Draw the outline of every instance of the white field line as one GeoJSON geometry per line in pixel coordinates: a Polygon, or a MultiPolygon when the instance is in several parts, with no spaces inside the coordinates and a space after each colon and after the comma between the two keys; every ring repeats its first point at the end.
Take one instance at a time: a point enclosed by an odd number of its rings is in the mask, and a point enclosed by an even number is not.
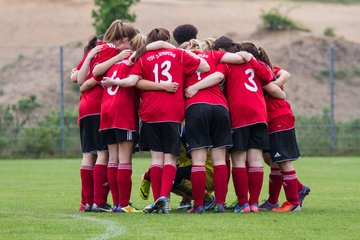
{"type": "MultiPolygon", "coordinates": [[[[104,228],[105,230],[101,235],[90,238],[87,240],[106,240],[111,238],[116,237],[126,232],[126,228],[113,221],[104,219],[99,219],[94,217],[90,217],[74,214],[66,214],[56,213],[54,214],[41,214],[44,215],[66,217],[94,222],[101,224],[104,228]]],[[[0,210],[0,214],[13,215],[13,214],[22,215],[39,215],[34,212],[18,211],[6,211],[0,210]]]]}

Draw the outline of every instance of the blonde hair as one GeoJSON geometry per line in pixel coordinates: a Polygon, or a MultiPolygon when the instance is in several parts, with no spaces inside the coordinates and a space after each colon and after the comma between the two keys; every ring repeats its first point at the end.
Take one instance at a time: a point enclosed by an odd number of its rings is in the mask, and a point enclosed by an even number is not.
{"type": "Polygon", "coordinates": [[[138,33],[130,42],[130,46],[131,50],[135,51],[137,50],[146,44],[147,37],[144,35],[140,33],[138,33]]]}
{"type": "Polygon", "coordinates": [[[108,43],[112,43],[116,45],[125,38],[128,38],[129,42],[137,33],[136,29],[128,23],[124,23],[120,20],[115,20],[105,32],[103,41],[108,43]]]}
{"type": "Polygon", "coordinates": [[[201,44],[202,46],[202,41],[197,39],[191,39],[189,42],[189,44],[187,48],[187,50],[193,50],[202,51],[201,44]]]}
{"type": "Polygon", "coordinates": [[[214,43],[216,39],[211,37],[210,38],[204,39],[202,44],[201,46],[203,52],[204,50],[204,52],[212,50],[212,46],[214,43]]]}

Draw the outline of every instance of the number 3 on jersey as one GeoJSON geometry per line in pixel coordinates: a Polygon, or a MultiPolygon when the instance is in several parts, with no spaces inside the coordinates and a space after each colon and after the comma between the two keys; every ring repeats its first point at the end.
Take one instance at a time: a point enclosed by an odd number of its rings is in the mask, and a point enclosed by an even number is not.
{"type": "Polygon", "coordinates": [[[172,77],[169,71],[171,67],[171,62],[167,60],[168,61],[164,61],[161,65],[161,69],[160,70],[162,70],[161,73],[162,76],[166,77],[166,80],[161,80],[161,78],[159,82],[159,67],[160,66],[156,63],[153,70],[155,79],[156,84],[157,83],[165,83],[163,84],[171,83],[172,81],[172,77]]]}
{"type": "Polygon", "coordinates": [[[244,84],[246,88],[250,91],[255,92],[259,89],[258,88],[256,84],[253,79],[254,77],[254,70],[252,69],[248,69],[245,71],[246,75],[251,75],[248,78],[249,82],[251,83],[250,85],[246,83],[244,84]]]}

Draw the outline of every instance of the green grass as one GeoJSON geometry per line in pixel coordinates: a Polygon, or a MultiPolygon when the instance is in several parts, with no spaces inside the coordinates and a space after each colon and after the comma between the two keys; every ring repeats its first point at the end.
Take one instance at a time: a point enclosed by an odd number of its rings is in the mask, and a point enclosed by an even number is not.
{"type": "MultiPolygon", "coordinates": [[[[311,187],[311,193],[304,202],[303,210],[298,213],[275,214],[270,212],[244,215],[231,213],[219,214],[208,213],[201,215],[191,215],[184,213],[178,213],[174,210],[169,215],[111,214],[81,213],[77,211],[80,197],[80,189],[79,170],[80,160],[0,160],[1,187],[0,194],[0,239],[157,239],[161,238],[170,239],[310,239],[358,239],[360,230],[360,183],[359,179],[360,165],[360,157],[335,157],[331,158],[303,158],[295,164],[300,179],[311,187]]],[[[149,204],[150,200],[142,201],[138,195],[138,191],[141,175],[149,165],[149,160],[144,158],[135,158],[134,163],[132,203],[141,208],[149,204]]],[[[265,174],[264,186],[261,199],[267,198],[267,174],[265,174]]],[[[228,202],[233,201],[235,197],[232,185],[229,186],[228,202]]],[[[172,205],[174,209],[180,199],[172,194],[172,205]]],[[[285,200],[282,194],[281,201],[285,200]]]]}

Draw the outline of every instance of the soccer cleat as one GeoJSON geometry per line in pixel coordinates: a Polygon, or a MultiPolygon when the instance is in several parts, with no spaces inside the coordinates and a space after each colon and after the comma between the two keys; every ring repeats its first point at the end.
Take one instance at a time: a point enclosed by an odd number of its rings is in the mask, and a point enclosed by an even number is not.
{"type": "Polygon", "coordinates": [[[182,200],[176,210],[189,210],[192,206],[191,207],[191,202],[190,202],[186,200],[182,200]]]}
{"type": "Polygon", "coordinates": [[[100,206],[98,206],[95,202],[92,206],[91,211],[94,212],[112,212],[112,209],[110,205],[106,203],[100,206]]]}
{"type": "Polygon", "coordinates": [[[143,213],[148,214],[148,213],[152,213],[154,210],[154,203],[151,204],[147,206],[143,209],[143,213]]]}
{"type": "Polygon", "coordinates": [[[92,210],[90,205],[89,204],[85,204],[84,212],[91,212],[91,210],[92,210]]]}
{"type": "Polygon", "coordinates": [[[193,207],[187,211],[188,213],[195,214],[201,214],[205,212],[205,209],[203,205],[199,205],[201,206],[193,207]]]}
{"type": "Polygon", "coordinates": [[[237,204],[234,210],[235,213],[248,213],[250,212],[250,208],[249,204],[245,203],[247,204],[245,204],[241,206],[240,206],[237,204]]]}
{"type": "Polygon", "coordinates": [[[147,200],[149,198],[150,188],[150,182],[148,180],[142,179],[140,187],[140,196],[143,200],[147,200]]]}
{"type": "Polygon", "coordinates": [[[264,203],[259,206],[259,210],[264,211],[269,210],[273,210],[271,209],[277,208],[279,207],[278,203],[274,204],[270,203],[267,199],[264,203]]]}
{"type": "Polygon", "coordinates": [[[157,212],[161,209],[165,207],[166,205],[167,198],[163,196],[163,197],[158,198],[153,204],[151,204],[143,209],[143,212],[146,213],[150,213],[157,212]]]}
{"type": "Polygon", "coordinates": [[[84,212],[85,210],[85,205],[81,203],[80,202],[79,210],[80,212],[84,212]]]}
{"type": "Polygon", "coordinates": [[[128,213],[141,213],[142,211],[130,205],[127,206],[122,208],[119,205],[118,210],[117,212],[123,213],[121,212],[128,213]]]}
{"type": "Polygon", "coordinates": [[[112,209],[112,212],[115,213],[119,211],[120,207],[121,206],[115,205],[114,206],[112,209]]]}
{"type": "Polygon", "coordinates": [[[214,210],[215,213],[223,213],[225,210],[224,204],[220,203],[219,203],[215,205],[214,210]]]}
{"type": "Polygon", "coordinates": [[[253,204],[251,205],[250,206],[250,211],[256,213],[259,211],[258,205],[257,204],[253,204]]]}
{"type": "Polygon", "coordinates": [[[272,209],[273,212],[296,212],[301,211],[301,206],[299,205],[294,205],[289,202],[284,202],[281,207],[272,209]]]}
{"type": "Polygon", "coordinates": [[[303,201],[305,197],[309,194],[311,190],[308,186],[304,185],[303,186],[302,190],[298,192],[298,200],[301,207],[303,202],[303,201]]]}
{"type": "Polygon", "coordinates": [[[205,211],[213,209],[215,204],[216,199],[215,196],[212,196],[212,200],[210,201],[204,201],[204,205],[205,211]]]}
{"type": "Polygon", "coordinates": [[[168,214],[171,210],[171,206],[170,197],[169,197],[165,199],[167,200],[166,201],[165,208],[168,214]]]}
{"type": "Polygon", "coordinates": [[[238,203],[238,199],[236,198],[230,205],[226,207],[226,209],[231,210],[235,209],[238,203]]]}

